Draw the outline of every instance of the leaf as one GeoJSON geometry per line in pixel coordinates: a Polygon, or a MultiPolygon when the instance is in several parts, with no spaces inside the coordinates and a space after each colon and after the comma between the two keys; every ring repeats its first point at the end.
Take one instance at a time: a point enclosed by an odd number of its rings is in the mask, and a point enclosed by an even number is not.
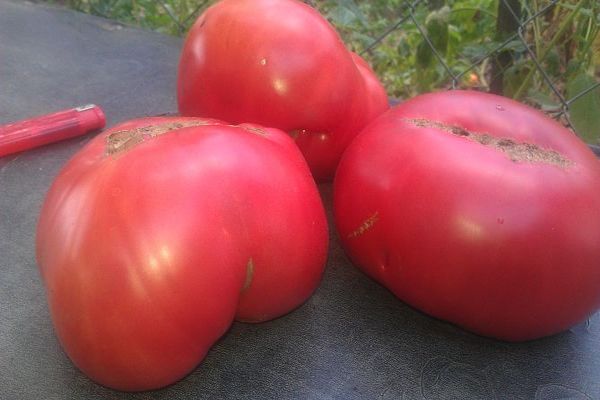
{"type": "Polygon", "coordinates": [[[339,5],[334,7],[330,10],[328,14],[335,24],[338,25],[347,26],[358,21],[357,16],[348,8],[344,6],[339,5]]]}
{"type": "MultiPolygon", "coordinates": [[[[588,142],[599,143],[600,135],[600,86],[578,98],[569,105],[570,119],[574,128],[578,135],[588,142]]],[[[592,76],[585,73],[580,73],[567,82],[567,97],[571,99],[598,83],[592,76]]]]}
{"type": "Polygon", "coordinates": [[[417,48],[416,55],[416,59],[418,67],[425,68],[431,66],[434,60],[433,53],[434,48],[442,57],[446,54],[448,46],[449,27],[448,18],[450,9],[446,5],[440,9],[430,12],[426,19],[425,33],[430,42],[429,44],[425,38],[422,39],[417,48]]]}
{"type": "Polygon", "coordinates": [[[426,28],[427,34],[434,48],[442,55],[446,53],[448,45],[449,27],[449,21],[448,23],[450,9],[447,5],[437,10],[432,12],[427,16],[426,23],[426,28]]]}
{"type": "Polygon", "coordinates": [[[553,111],[560,110],[561,106],[559,102],[558,102],[549,95],[541,91],[534,89],[530,89],[527,96],[529,100],[536,104],[544,111],[553,111]]]}
{"type": "Polygon", "coordinates": [[[368,22],[364,14],[360,8],[355,2],[354,0],[337,0],[337,4],[329,10],[328,15],[332,20],[335,25],[347,26],[357,24],[364,26],[368,26],[368,22]]]}
{"type": "Polygon", "coordinates": [[[501,48],[504,50],[511,50],[515,52],[525,52],[526,48],[524,44],[521,40],[514,40],[509,42],[504,46],[501,48]]]}
{"type": "Polygon", "coordinates": [[[476,43],[465,45],[462,51],[462,55],[473,61],[478,61],[486,57],[488,57],[495,51],[499,48],[500,44],[496,42],[485,42],[483,43],[476,43]]]}
{"type": "Polygon", "coordinates": [[[528,74],[530,66],[522,62],[518,62],[508,68],[504,71],[503,82],[504,92],[503,94],[507,97],[513,97],[522,84],[528,74]]]}
{"type": "Polygon", "coordinates": [[[581,60],[574,59],[570,59],[567,65],[565,73],[566,76],[574,77],[580,74],[583,69],[583,64],[581,60]]]}
{"type": "Polygon", "coordinates": [[[355,18],[359,20],[362,25],[367,25],[368,23],[367,19],[361,9],[354,0],[338,0],[338,4],[354,14],[355,18]]]}
{"type": "Polygon", "coordinates": [[[424,38],[419,44],[417,48],[416,55],[416,63],[419,68],[417,69],[425,68],[429,67],[432,63],[433,59],[433,53],[429,44],[424,38]]]}
{"type": "Polygon", "coordinates": [[[555,47],[549,51],[545,60],[546,68],[546,72],[552,76],[556,76],[560,74],[560,56],[555,47]]]}
{"type": "Polygon", "coordinates": [[[462,50],[462,56],[469,58],[472,62],[478,61],[491,56],[496,52],[503,51],[512,51],[518,53],[526,52],[525,46],[521,40],[513,40],[504,45],[500,42],[494,41],[489,41],[478,43],[466,44],[462,50]]]}
{"type": "Polygon", "coordinates": [[[600,35],[598,32],[591,47],[592,51],[592,62],[595,68],[597,68],[600,72],[600,35]]]}

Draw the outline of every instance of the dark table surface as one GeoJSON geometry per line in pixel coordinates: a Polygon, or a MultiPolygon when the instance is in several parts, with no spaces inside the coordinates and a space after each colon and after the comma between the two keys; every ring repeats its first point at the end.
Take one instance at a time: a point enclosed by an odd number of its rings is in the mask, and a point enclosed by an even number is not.
{"type": "MultiPolygon", "coordinates": [[[[202,398],[429,399],[600,399],[600,319],[596,317],[559,335],[527,343],[511,344],[475,336],[451,325],[429,317],[400,302],[391,293],[366,277],[350,264],[332,232],[329,260],[320,288],[305,305],[285,317],[260,325],[234,323],[230,331],[216,344],[196,370],[180,382],[159,391],[134,394],[116,392],[93,383],[72,365],[55,338],[34,253],[35,226],[44,195],[61,166],[88,140],[87,136],[0,159],[0,399],[180,399],[202,398]]],[[[175,92],[176,69],[181,43],[180,39],[118,25],[114,22],[62,9],[22,1],[0,0],[0,124],[87,103],[99,103],[108,115],[108,125],[127,119],[176,111],[175,92]]],[[[331,186],[320,187],[327,209],[331,209],[331,186]]]]}

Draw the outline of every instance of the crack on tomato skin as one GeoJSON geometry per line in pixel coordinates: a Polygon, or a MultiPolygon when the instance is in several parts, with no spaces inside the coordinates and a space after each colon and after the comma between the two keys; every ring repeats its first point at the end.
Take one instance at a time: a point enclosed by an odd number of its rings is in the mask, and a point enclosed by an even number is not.
{"type": "Polygon", "coordinates": [[[370,216],[356,229],[348,235],[349,240],[350,239],[355,238],[361,235],[362,235],[373,227],[375,223],[379,220],[379,213],[377,210],[375,213],[370,216]]]}
{"type": "Polygon", "coordinates": [[[241,128],[251,133],[260,135],[261,136],[268,136],[267,132],[263,129],[258,127],[243,125],[226,125],[228,126],[241,128]]]}
{"type": "Polygon", "coordinates": [[[190,121],[171,122],[140,127],[133,129],[128,129],[116,131],[110,134],[106,138],[106,150],[105,152],[107,156],[120,154],[128,151],[147,140],[160,136],[171,131],[187,127],[212,125],[209,121],[201,120],[194,120],[190,121]]]}
{"type": "Polygon", "coordinates": [[[124,130],[122,131],[117,131],[110,134],[106,139],[106,155],[113,155],[127,151],[134,147],[140,143],[144,140],[142,135],[137,134],[133,131],[124,130]]]}
{"type": "Polygon", "coordinates": [[[241,291],[243,292],[245,291],[251,286],[253,278],[254,272],[254,263],[252,258],[249,258],[246,268],[246,276],[244,284],[241,291]]]}
{"type": "Polygon", "coordinates": [[[474,142],[500,151],[512,161],[516,163],[538,163],[554,165],[562,168],[566,168],[575,164],[573,161],[565,157],[555,150],[545,149],[530,143],[521,143],[509,138],[498,138],[487,133],[482,133],[470,131],[461,127],[423,118],[404,118],[404,121],[418,128],[435,128],[467,139],[474,142]]]}
{"type": "Polygon", "coordinates": [[[268,132],[260,127],[242,124],[238,125],[215,123],[214,121],[199,119],[194,120],[173,122],[162,123],[135,128],[116,131],[110,134],[106,138],[106,143],[105,156],[115,156],[128,151],[140,144],[148,140],[178,129],[189,127],[202,126],[215,126],[239,128],[250,133],[264,137],[268,137],[268,132]]]}

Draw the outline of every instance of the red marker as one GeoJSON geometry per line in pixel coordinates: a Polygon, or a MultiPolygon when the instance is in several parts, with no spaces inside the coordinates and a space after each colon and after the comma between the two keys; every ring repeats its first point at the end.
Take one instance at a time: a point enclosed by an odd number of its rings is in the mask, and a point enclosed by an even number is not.
{"type": "Polygon", "coordinates": [[[92,104],[37,117],[0,126],[0,157],[10,154],[34,148],[43,145],[70,138],[82,135],[91,131],[103,128],[105,124],[105,116],[100,107],[92,104]]]}

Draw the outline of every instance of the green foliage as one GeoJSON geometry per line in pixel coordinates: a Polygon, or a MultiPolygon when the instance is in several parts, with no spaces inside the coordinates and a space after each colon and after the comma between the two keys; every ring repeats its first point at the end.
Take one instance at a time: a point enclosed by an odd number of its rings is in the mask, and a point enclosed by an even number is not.
{"type": "Polygon", "coordinates": [[[458,0],[419,2],[412,12],[406,1],[374,1],[346,0],[330,1],[325,0],[316,2],[317,8],[325,14],[338,29],[346,43],[354,50],[364,55],[383,82],[391,96],[402,98],[410,97],[424,91],[457,86],[482,87],[483,70],[477,64],[471,72],[471,66],[482,61],[497,46],[492,41],[495,31],[495,9],[497,0],[458,0]],[[377,46],[370,48],[371,44],[384,34],[389,27],[395,25],[399,28],[388,34],[377,46]],[[338,15],[344,15],[343,20],[337,19],[338,15]]]}
{"type": "Polygon", "coordinates": [[[570,118],[574,128],[581,137],[589,142],[597,141],[600,136],[600,86],[594,89],[586,92],[590,88],[596,83],[595,79],[591,76],[585,73],[581,73],[572,77],[567,83],[567,93],[569,98],[576,98],[570,105],[570,118]],[[584,93],[579,97],[574,96],[584,93]]]}
{"type": "Polygon", "coordinates": [[[124,23],[142,27],[173,35],[182,35],[191,25],[198,14],[207,6],[215,2],[215,0],[102,0],[54,0],[54,2],[63,4],[74,9],[84,12],[120,21],[124,23]]]}
{"type": "MultiPolygon", "coordinates": [[[[498,0],[312,0],[306,2],[318,9],[336,28],[349,48],[361,54],[371,64],[392,98],[408,98],[422,92],[456,87],[489,90],[492,82],[501,79],[503,94],[529,103],[545,110],[558,113],[563,109],[564,101],[577,97],[569,106],[570,119],[576,129],[589,141],[599,141],[600,129],[594,130],[594,126],[599,126],[599,89],[576,97],[600,80],[600,3],[596,0],[521,0],[521,20],[530,20],[523,26],[521,38],[514,33],[497,31],[498,0]],[[541,74],[534,57],[545,73],[541,74]]],[[[174,35],[184,35],[200,12],[217,0],[53,0],[79,10],[174,35]]]]}
{"type": "MultiPolygon", "coordinates": [[[[512,84],[517,89],[507,94],[517,99],[522,100],[549,111],[562,110],[564,102],[574,99],[564,111],[568,111],[571,123],[578,134],[589,142],[600,144],[600,90],[587,91],[600,82],[600,63],[597,54],[600,47],[600,3],[596,0],[561,0],[545,14],[543,18],[534,18],[529,34],[531,51],[546,75],[545,77],[533,62],[531,54],[523,53],[516,59],[515,66],[527,72],[514,78],[512,84]]],[[[533,15],[549,1],[533,0],[526,9],[527,15],[533,15]]]]}

